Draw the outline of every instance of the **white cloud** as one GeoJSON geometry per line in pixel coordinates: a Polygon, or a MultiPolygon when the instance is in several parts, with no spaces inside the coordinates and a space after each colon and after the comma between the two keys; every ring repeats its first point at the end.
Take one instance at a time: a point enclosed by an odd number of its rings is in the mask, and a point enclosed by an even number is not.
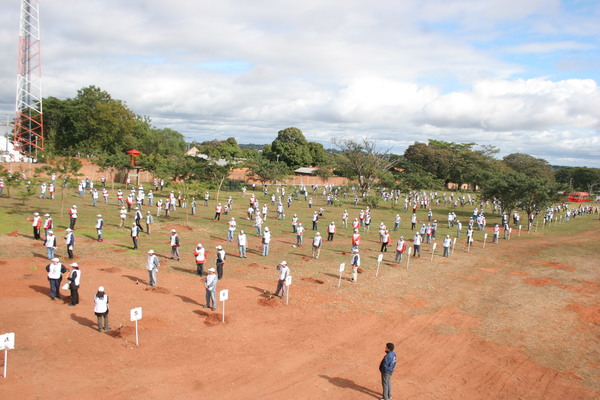
{"type": "MultiPolygon", "coordinates": [[[[45,96],[74,97],[78,89],[94,84],[127,103],[136,113],[150,116],[155,124],[179,130],[187,136],[199,140],[235,136],[241,142],[270,143],[280,129],[297,125],[309,139],[327,143],[332,136],[369,137],[401,154],[412,141],[432,138],[497,145],[505,153],[525,151],[558,164],[562,159],[599,167],[600,96],[598,86],[598,7],[574,11],[558,0],[486,0],[371,2],[360,0],[305,1],[261,0],[254,2],[186,0],[171,2],[152,0],[123,2],[118,0],[78,2],[60,0],[42,3],[42,47],[45,96]],[[574,57],[533,60],[538,56],[551,57],[555,53],[569,53],[574,57]],[[571,71],[579,75],[560,79],[571,71]]],[[[0,64],[0,111],[13,112],[19,10],[16,2],[1,2],[0,7],[0,49],[7,62],[0,64]]]]}

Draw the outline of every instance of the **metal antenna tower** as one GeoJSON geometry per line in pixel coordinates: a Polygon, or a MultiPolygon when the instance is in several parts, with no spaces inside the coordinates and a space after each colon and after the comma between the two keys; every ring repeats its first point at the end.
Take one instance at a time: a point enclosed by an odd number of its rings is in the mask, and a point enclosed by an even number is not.
{"type": "Polygon", "coordinates": [[[36,157],[39,151],[44,151],[43,125],[42,92],[41,80],[42,76],[41,67],[39,15],[39,0],[21,0],[21,11],[18,62],[16,103],[16,111],[14,129],[14,145],[16,150],[31,157],[36,157]]]}

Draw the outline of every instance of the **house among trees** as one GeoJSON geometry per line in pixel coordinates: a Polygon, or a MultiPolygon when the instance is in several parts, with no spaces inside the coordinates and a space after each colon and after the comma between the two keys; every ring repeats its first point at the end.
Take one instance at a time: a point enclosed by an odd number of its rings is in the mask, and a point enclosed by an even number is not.
{"type": "Polygon", "coordinates": [[[320,170],[320,168],[314,167],[301,167],[294,170],[294,174],[297,176],[314,176],[316,175],[316,171],[320,170]]]}

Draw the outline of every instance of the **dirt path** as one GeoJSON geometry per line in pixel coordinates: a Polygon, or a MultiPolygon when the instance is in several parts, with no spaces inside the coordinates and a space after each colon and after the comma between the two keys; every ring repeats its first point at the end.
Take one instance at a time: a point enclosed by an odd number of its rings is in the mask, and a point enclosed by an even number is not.
{"type": "MultiPolygon", "coordinates": [[[[204,292],[189,260],[178,262],[163,258],[156,289],[146,287],[146,270],[126,268],[118,259],[126,255],[106,248],[91,250],[81,259],[83,275],[80,306],[67,308],[65,301],[50,301],[42,249],[34,249],[41,257],[14,257],[0,261],[2,277],[0,331],[17,333],[17,349],[9,352],[8,378],[0,381],[0,397],[4,399],[90,398],[101,397],[121,399],[380,399],[379,366],[385,342],[395,341],[399,364],[393,378],[394,399],[600,399],[600,364],[599,347],[600,283],[597,259],[585,252],[598,251],[599,231],[594,230],[576,238],[583,250],[557,262],[548,249],[569,250],[569,242],[512,241],[465,253],[457,253],[448,259],[423,257],[411,260],[411,269],[384,262],[376,279],[373,262],[367,262],[356,286],[349,282],[347,273],[338,290],[336,254],[324,251],[321,260],[295,258],[290,304],[263,293],[275,289],[277,275],[272,263],[263,264],[262,258],[253,254],[247,259],[231,258],[218,289],[230,289],[225,324],[221,323],[220,304],[217,312],[203,310],[204,292]],[[105,285],[111,298],[111,333],[98,333],[91,301],[98,283],[105,285]],[[136,347],[134,324],[129,321],[129,309],[140,306],[145,314],[139,324],[140,346],[136,347]]],[[[272,244],[274,254],[306,254],[308,249],[292,249],[286,237],[272,244]]],[[[31,246],[31,238],[3,235],[2,246],[31,246]]],[[[379,254],[372,250],[366,260],[379,254]]]]}

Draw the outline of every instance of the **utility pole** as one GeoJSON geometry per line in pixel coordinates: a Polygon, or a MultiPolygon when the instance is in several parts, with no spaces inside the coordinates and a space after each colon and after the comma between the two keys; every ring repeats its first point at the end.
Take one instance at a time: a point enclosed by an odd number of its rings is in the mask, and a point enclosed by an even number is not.
{"type": "Polygon", "coordinates": [[[39,0],[21,0],[21,11],[18,60],[16,106],[14,130],[14,145],[16,150],[25,155],[37,159],[38,153],[44,150],[42,92],[41,78],[42,80],[39,17],[39,0]]]}

